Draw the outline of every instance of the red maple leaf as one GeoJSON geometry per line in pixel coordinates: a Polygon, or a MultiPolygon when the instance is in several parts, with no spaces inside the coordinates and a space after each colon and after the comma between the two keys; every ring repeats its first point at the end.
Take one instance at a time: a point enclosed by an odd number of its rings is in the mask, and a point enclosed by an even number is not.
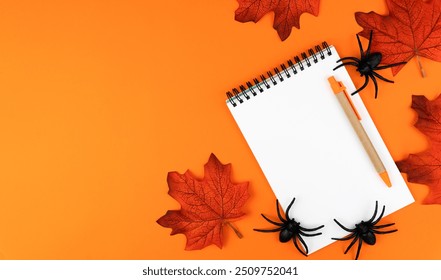
{"type": "Polygon", "coordinates": [[[201,249],[211,244],[215,244],[222,249],[222,229],[225,224],[232,226],[229,221],[240,217],[245,214],[240,210],[249,197],[248,190],[248,182],[236,184],[232,183],[230,178],[231,168],[231,164],[223,165],[214,154],[211,154],[209,159],[204,168],[204,178],[201,180],[195,179],[188,170],[183,175],[176,172],[169,172],[167,179],[169,187],[169,194],[181,204],[181,210],[170,210],[157,221],[161,226],[172,228],[172,235],[181,233],[185,235],[187,239],[186,250],[192,250],[201,249]]]}
{"type": "MultiPolygon", "coordinates": [[[[372,51],[379,52],[383,55],[382,64],[389,64],[408,61],[416,55],[423,77],[425,76],[419,57],[421,56],[436,61],[441,61],[441,1],[437,0],[431,0],[427,1],[419,0],[386,0],[389,11],[389,16],[383,16],[371,11],[368,13],[357,12],[355,16],[357,23],[364,28],[359,34],[365,38],[369,38],[370,31],[373,30],[373,37],[371,45],[372,51]]],[[[393,75],[395,75],[401,70],[404,65],[400,65],[392,68],[393,75]]]]}
{"type": "Polygon", "coordinates": [[[257,22],[266,14],[270,12],[275,12],[273,28],[277,30],[278,34],[282,41],[288,38],[293,27],[300,28],[300,22],[299,24],[300,17],[304,12],[317,16],[319,12],[319,4],[320,0],[238,0],[239,6],[235,13],[235,19],[240,22],[246,22],[250,21],[257,22]]]}
{"type": "Polygon", "coordinates": [[[415,126],[429,138],[430,147],[426,150],[417,154],[410,154],[407,159],[397,162],[397,165],[401,172],[407,173],[409,182],[416,183],[425,184],[429,186],[430,190],[428,195],[425,199],[423,203],[428,204],[441,204],[441,95],[433,101],[429,101],[425,96],[414,96],[412,98],[412,108],[418,113],[418,119],[415,126]]]}

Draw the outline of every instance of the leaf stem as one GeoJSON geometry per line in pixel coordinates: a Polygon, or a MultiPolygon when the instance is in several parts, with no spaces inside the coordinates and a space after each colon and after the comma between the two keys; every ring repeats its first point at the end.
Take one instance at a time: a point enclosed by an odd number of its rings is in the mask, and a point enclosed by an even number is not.
{"type": "Polygon", "coordinates": [[[420,57],[419,55],[416,55],[417,60],[419,68],[420,68],[420,72],[423,78],[427,77],[426,76],[425,70],[423,69],[420,57]]]}
{"type": "Polygon", "coordinates": [[[233,225],[233,224],[228,221],[224,222],[230,227],[231,227],[238,237],[238,238],[242,239],[240,238],[243,238],[243,236],[239,230],[234,226],[233,225]]]}

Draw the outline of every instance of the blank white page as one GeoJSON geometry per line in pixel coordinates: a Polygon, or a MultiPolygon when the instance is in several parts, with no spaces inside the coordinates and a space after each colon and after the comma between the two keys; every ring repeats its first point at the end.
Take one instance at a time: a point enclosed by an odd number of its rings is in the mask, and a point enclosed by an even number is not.
{"type": "MultiPolygon", "coordinates": [[[[385,216],[413,202],[413,198],[366,109],[359,95],[352,96],[353,102],[362,118],[362,123],[382,160],[389,174],[392,184],[390,188],[382,181],[328,83],[328,77],[333,76],[347,87],[348,94],[356,90],[345,68],[333,70],[339,57],[334,47],[330,47],[332,54],[315,64],[310,58],[311,64],[309,68],[303,60],[305,69],[287,79],[282,70],[284,82],[275,75],[277,86],[268,81],[271,87],[247,100],[234,106],[227,99],[227,105],[280,203],[284,211],[294,196],[296,200],[289,214],[293,218],[304,227],[310,228],[325,225],[321,230],[322,235],[314,237],[303,237],[311,253],[333,242],[332,237],[340,238],[348,234],[333,221],[334,218],[349,228],[354,228],[356,223],[369,219],[373,214],[376,200],[379,204],[378,217],[382,206],[386,206],[385,216]]],[[[263,219],[258,228],[275,228],[263,219]]],[[[275,207],[273,212],[263,214],[278,221],[275,207]]],[[[385,235],[378,238],[393,238],[393,236],[385,235]]],[[[261,186],[254,186],[256,193],[261,186]]],[[[341,245],[346,247],[350,242],[341,245]]],[[[275,200],[272,196],[267,200],[275,200]]]]}

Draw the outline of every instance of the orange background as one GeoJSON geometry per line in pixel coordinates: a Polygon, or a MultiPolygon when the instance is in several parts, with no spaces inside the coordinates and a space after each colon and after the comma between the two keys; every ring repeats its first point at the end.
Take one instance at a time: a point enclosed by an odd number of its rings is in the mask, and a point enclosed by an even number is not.
{"type": "MultiPolygon", "coordinates": [[[[281,42],[272,26],[273,14],[268,14],[257,24],[235,22],[234,13],[238,6],[236,0],[139,1],[0,1],[0,257],[10,259],[304,259],[291,244],[279,244],[277,235],[255,233],[253,227],[268,227],[259,213],[274,215],[275,197],[225,105],[225,92],[308,48],[325,40],[337,47],[341,56],[359,56],[355,34],[361,30],[353,18],[356,11],[388,13],[384,1],[321,1],[319,17],[305,14],[301,17],[301,30],[295,29],[286,41],[281,42]],[[203,166],[212,151],[224,163],[233,163],[233,179],[237,182],[249,181],[250,198],[244,209],[246,216],[235,223],[245,237],[238,240],[230,228],[225,228],[224,249],[213,246],[197,251],[185,251],[185,235],[169,236],[171,230],[158,225],[155,221],[169,209],[178,209],[179,205],[167,193],[166,175],[170,171],[185,172],[188,168],[198,177],[203,177],[203,166]]],[[[380,83],[379,98],[375,100],[372,83],[361,94],[395,161],[427,148],[427,140],[413,125],[417,116],[410,108],[412,94],[423,94],[433,100],[441,91],[439,80],[441,64],[422,59],[428,77],[422,79],[415,58],[394,78],[388,69],[380,73],[395,80],[395,84],[380,83]]],[[[376,246],[363,246],[360,259],[441,259],[440,225],[441,209],[439,205],[421,205],[429,190],[425,185],[409,184],[415,203],[384,219],[388,222],[396,222],[397,233],[380,237],[376,246]]],[[[355,251],[342,255],[348,243],[335,243],[311,255],[307,259],[353,259],[355,251]]],[[[358,87],[364,82],[351,67],[350,73],[358,87]]]]}

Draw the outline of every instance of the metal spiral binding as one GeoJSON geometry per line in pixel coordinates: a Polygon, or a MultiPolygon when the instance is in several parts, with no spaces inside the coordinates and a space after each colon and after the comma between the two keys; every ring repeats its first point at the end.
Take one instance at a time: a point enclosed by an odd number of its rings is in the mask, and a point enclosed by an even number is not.
{"type": "Polygon", "coordinates": [[[316,45],[314,49],[308,49],[308,56],[305,51],[300,54],[301,58],[298,56],[294,57],[295,64],[291,59],[286,62],[286,64],[281,64],[280,67],[273,68],[274,74],[270,71],[267,71],[267,77],[264,75],[260,75],[260,80],[255,78],[251,81],[246,81],[246,86],[240,84],[239,89],[235,88],[230,91],[226,92],[227,97],[229,102],[235,107],[254,96],[265,91],[263,90],[268,89],[272,86],[276,86],[279,82],[283,82],[287,78],[289,78],[304,70],[305,68],[317,63],[321,60],[324,60],[328,56],[332,55],[331,49],[327,43],[325,41],[320,45],[316,45]]]}

